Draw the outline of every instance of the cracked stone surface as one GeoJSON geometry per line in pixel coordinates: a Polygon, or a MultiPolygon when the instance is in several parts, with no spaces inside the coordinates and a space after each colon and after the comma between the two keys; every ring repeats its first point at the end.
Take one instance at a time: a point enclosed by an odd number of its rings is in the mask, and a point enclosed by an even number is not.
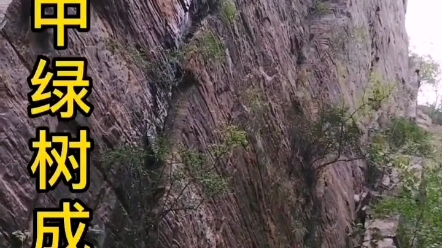
{"type": "MultiPolygon", "coordinates": [[[[232,178],[232,193],[204,204],[195,212],[168,214],[160,226],[158,247],[296,247],[301,241],[293,236],[293,221],[299,203],[295,197],[285,197],[272,191],[276,178],[291,191],[297,187],[294,179],[302,179],[301,174],[290,178],[284,170],[293,166],[293,153],[291,149],[289,103],[302,99],[306,113],[315,110],[308,99],[343,100],[355,109],[364,88],[368,87],[372,71],[395,85],[398,91],[381,113],[413,116],[418,82],[408,58],[408,41],[405,29],[405,2],[401,0],[339,0],[327,1],[326,12],[313,11],[315,6],[312,0],[271,1],[267,0],[248,1],[236,0],[238,15],[233,25],[224,24],[216,11],[207,17],[208,2],[200,0],[177,1],[173,0],[110,0],[105,4],[92,0],[92,27],[89,33],[69,32],[68,50],[58,52],[45,48],[40,36],[28,32],[28,24],[22,14],[26,1],[0,1],[0,19],[4,25],[0,32],[0,79],[2,83],[0,105],[0,247],[9,247],[12,234],[18,230],[32,231],[32,210],[36,207],[55,206],[60,198],[75,197],[62,185],[49,194],[37,194],[26,169],[31,153],[28,148],[28,140],[35,135],[35,127],[48,126],[53,132],[62,128],[55,118],[45,117],[30,119],[26,115],[28,86],[26,81],[37,55],[84,56],[89,62],[88,74],[94,79],[94,90],[90,98],[96,109],[89,119],[76,121],[90,127],[96,144],[91,171],[91,186],[86,193],[76,195],[94,210],[93,225],[104,227],[103,247],[114,247],[115,236],[124,239],[124,227],[130,225],[111,172],[104,171],[99,162],[100,151],[123,142],[135,142],[149,131],[155,137],[164,125],[168,114],[174,113],[169,126],[174,145],[204,148],[217,140],[216,130],[229,121],[244,127],[258,119],[247,111],[251,106],[246,93],[250,88],[259,91],[267,109],[258,125],[261,131],[249,130],[253,145],[245,150],[237,151],[218,169],[232,178]],[[146,62],[153,56],[167,56],[157,48],[186,42],[186,35],[196,30],[195,37],[208,30],[220,37],[225,47],[226,59],[210,61],[197,54],[188,58],[183,68],[193,75],[195,82],[183,81],[189,88],[177,99],[170,101],[171,90],[155,82],[146,70],[146,62]],[[131,56],[134,49],[142,52],[141,57],[131,56]]],[[[320,206],[318,212],[321,217],[319,225],[320,247],[327,248],[343,247],[354,215],[354,196],[362,187],[362,162],[337,163],[323,172],[315,190],[320,206]]],[[[202,195],[200,186],[196,185],[185,195],[186,199],[202,195]]]]}

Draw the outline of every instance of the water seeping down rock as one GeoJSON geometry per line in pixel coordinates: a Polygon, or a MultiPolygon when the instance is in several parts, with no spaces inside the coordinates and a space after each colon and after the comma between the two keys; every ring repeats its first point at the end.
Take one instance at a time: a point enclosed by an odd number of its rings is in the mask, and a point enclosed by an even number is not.
{"type": "MultiPolygon", "coordinates": [[[[293,109],[305,117],[313,116],[318,110],[316,103],[346,103],[353,111],[358,107],[362,93],[376,81],[393,83],[395,91],[390,100],[360,128],[363,137],[390,117],[403,115],[415,118],[418,76],[408,57],[408,40],[405,28],[406,0],[330,0],[250,1],[238,0],[220,3],[216,1],[128,0],[91,1],[91,28],[89,33],[69,32],[68,50],[56,52],[48,43],[52,41],[52,33],[35,34],[30,32],[26,10],[30,1],[13,0],[0,2],[2,28],[0,32],[0,148],[0,247],[11,247],[19,236],[24,246],[32,234],[33,208],[56,206],[61,198],[74,197],[63,184],[50,193],[36,194],[34,182],[27,173],[27,165],[32,155],[28,148],[28,140],[35,136],[36,127],[47,126],[53,131],[74,131],[80,125],[90,127],[95,144],[92,160],[91,183],[88,193],[76,194],[94,213],[90,234],[98,247],[304,247],[344,248],[359,246],[347,235],[353,232],[353,222],[357,218],[355,196],[365,188],[365,161],[359,160],[338,162],[307,174],[302,170],[295,149],[298,145],[292,135],[293,109]],[[228,178],[228,193],[207,198],[203,183],[193,182],[185,191],[173,190],[159,197],[144,190],[146,196],[137,209],[154,209],[148,214],[165,213],[151,226],[139,221],[139,215],[132,215],[131,201],[123,187],[115,167],[105,167],[100,157],[120,144],[132,144],[144,140],[144,148],[158,153],[159,136],[167,135],[169,142],[167,156],[160,161],[147,161],[145,167],[175,171],[185,168],[178,151],[182,148],[205,151],[213,144],[220,144],[225,137],[217,131],[227,126],[239,127],[247,133],[248,146],[235,148],[215,165],[216,173],[228,178]],[[52,57],[78,55],[88,59],[88,74],[94,79],[94,89],[89,99],[95,107],[92,117],[62,123],[51,117],[27,118],[27,80],[37,56],[42,54],[52,57]],[[160,212],[174,196],[187,203],[201,198],[197,208],[160,212]],[[170,50],[177,51],[183,58],[171,55],[170,50]],[[130,228],[138,230],[136,239],[130,228]],[[306,179],[314,173],[314,180],[306,179]]],[[[156,191],[168,191],[167,184],[156,191]]]]}

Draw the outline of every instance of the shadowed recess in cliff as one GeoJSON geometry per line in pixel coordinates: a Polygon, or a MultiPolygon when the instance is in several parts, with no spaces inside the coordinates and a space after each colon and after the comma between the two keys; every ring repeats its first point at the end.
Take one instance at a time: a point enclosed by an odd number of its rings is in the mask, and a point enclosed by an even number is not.
{"type": "Polygon", "coordinates": [[[174,131],[180,130],[185,123],[183,123],[184,117],[186,116],[189,102],[188,98],[194,89],[198,86],[198,82],[193,73],[189,71],[185,71],[182,78],[180,83],[172,89],[172,96],[170,101],[168,110],[166,118],[164,124],[163,133],[169,137],[173,140],[175,135],[174,131]]]}

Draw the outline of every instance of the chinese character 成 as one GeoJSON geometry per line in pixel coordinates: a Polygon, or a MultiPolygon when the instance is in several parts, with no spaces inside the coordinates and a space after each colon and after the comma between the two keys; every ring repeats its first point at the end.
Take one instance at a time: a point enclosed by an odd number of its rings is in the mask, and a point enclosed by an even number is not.
{"type": "Polygon", "coordinates": [[[54,189],[61,179],[67,184],[72,192],[83,192],[89,188],[89,158],[90,152],[93,148],[93,142],[90,138],[89,129],[85,128],[80,129],[76,140],[72,139],[70,134],[50,133],[48,128],[42,127],[37,129],[37,137],[29,141],[30,148],[34,153],[28,167],[29,172],[32,177],[37,178],[37,192],[45,192],[54,189]],[[76,176],[75,181],[73,176],[76,176]]]}
{"type": "Polygon", "coordinates": [[[37,32],[45,28],[54,28],[54,40],[56,49],[66,49],[68,40],[67,33],[67,28],[75,28],[79,31],[84,32],[88,32],[90,29],[90,0],[32,0],[31,5],[31,30],[37,32]],[[53,14],[48,14],[45,10],[50,7],[54,8],[53,14]],[[75,14],[69,14],[68,7],[75,8],[75,14]]]}
{"type": "Polygon", "coordinates": [[[55,58],[52,62],[52,70],[49,69],[49,59],[40,55],[31,75],[28,79],[29,86],[33,89],[28,95],[29,101],[28,114],[30,118],[41,116],[47,114],[60,116],[59,118],[68,120],[76,118],[77,110],[86,116],[90,116],[94,108],[86,99],[90,94],[92,90],[92,79],[86,76],[87,61],[82,58],[55,58]]]}
{"type": "Polygon", "coordinates": [[[92,213],[81,201],[77,200],[61,199],[59,208],[45,209],[34,209],[34,219],[33,223],[34,227],[34,231],[32,248],[45,248],[49,247],[54,248],[64,247],[73,248],[92,248],[92,245],[85,241],[84,240],[88,226],[92,218],[92,213]]]}

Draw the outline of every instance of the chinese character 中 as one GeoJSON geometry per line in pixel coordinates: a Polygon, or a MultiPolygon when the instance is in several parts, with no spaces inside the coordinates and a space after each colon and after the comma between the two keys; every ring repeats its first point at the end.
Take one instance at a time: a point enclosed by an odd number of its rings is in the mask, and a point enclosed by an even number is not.
{"type": "Polygon", "coordinates": [[[92,244],[84,240],[89,223],[92,219],[92,213],[80,200],[61,199],[59,208],[45,209],[34,209],[34,219],[33,223],[34,227],[32,248],[57,248],[61,247],[72,248],[82,247],[87,248],[92,248],[92,244]],[[73,228],[77,229],[74,232],[73,228]]]}
{"type": "Polygon", "coordinates": [[[56,49],[66,49],[68,41],[67,32],[68,28],[75,28],[81,32],[88,32],[90,29],[90,0],[32,0],[31,5],[31,30],[35,32],[41,31],[44,28],[54,28],[54,41],[56,49]],[[68,7],[75,8],[75,14],[69,14],[68,7]],[[45,10],[50,7],[54,8],[52,14],[48,14],[45,10]]]}
{"type": "Polygon", "coordinates": [[[47,114],[54,116],[55,114],[61,119],[69,120],[76,118],[77,110],[87,117],[91,115],[94,107],[85,99],[92,93],[92,79],[86,76],[87,60],[83,58],[57,58],[53,59],[52,64],[53,71],[49,69],[49,58],[43,56],[39,56],[38,61],[35,65],[31,75],[28,79],[29,86],[33,89],[28,95],[29,100],[28,113],[30,118],[38,117],[47,114]]]}
{"type": "Polygon", "coordinates": [[[84,128],[80,129],[76,140],[72,139],[70,134],[57,133],[51,134],[48,128],[44,127],[37,128],[37,137],[29,141],[29,147],[34,153],[32,158],[28,166],[28,170],[31,176],[37,179],[37,191],[41,193],[54,189],[61,179],[67,184],[72,192],[83,192],[87,190],[89,186],[89,181],[90,177],[89,172],[90,153],[93,148],[93,142],[90,137],[90,132],[88,128],[84,128]],[[77,176],[75,181],[73,175],[77,176]]]}

